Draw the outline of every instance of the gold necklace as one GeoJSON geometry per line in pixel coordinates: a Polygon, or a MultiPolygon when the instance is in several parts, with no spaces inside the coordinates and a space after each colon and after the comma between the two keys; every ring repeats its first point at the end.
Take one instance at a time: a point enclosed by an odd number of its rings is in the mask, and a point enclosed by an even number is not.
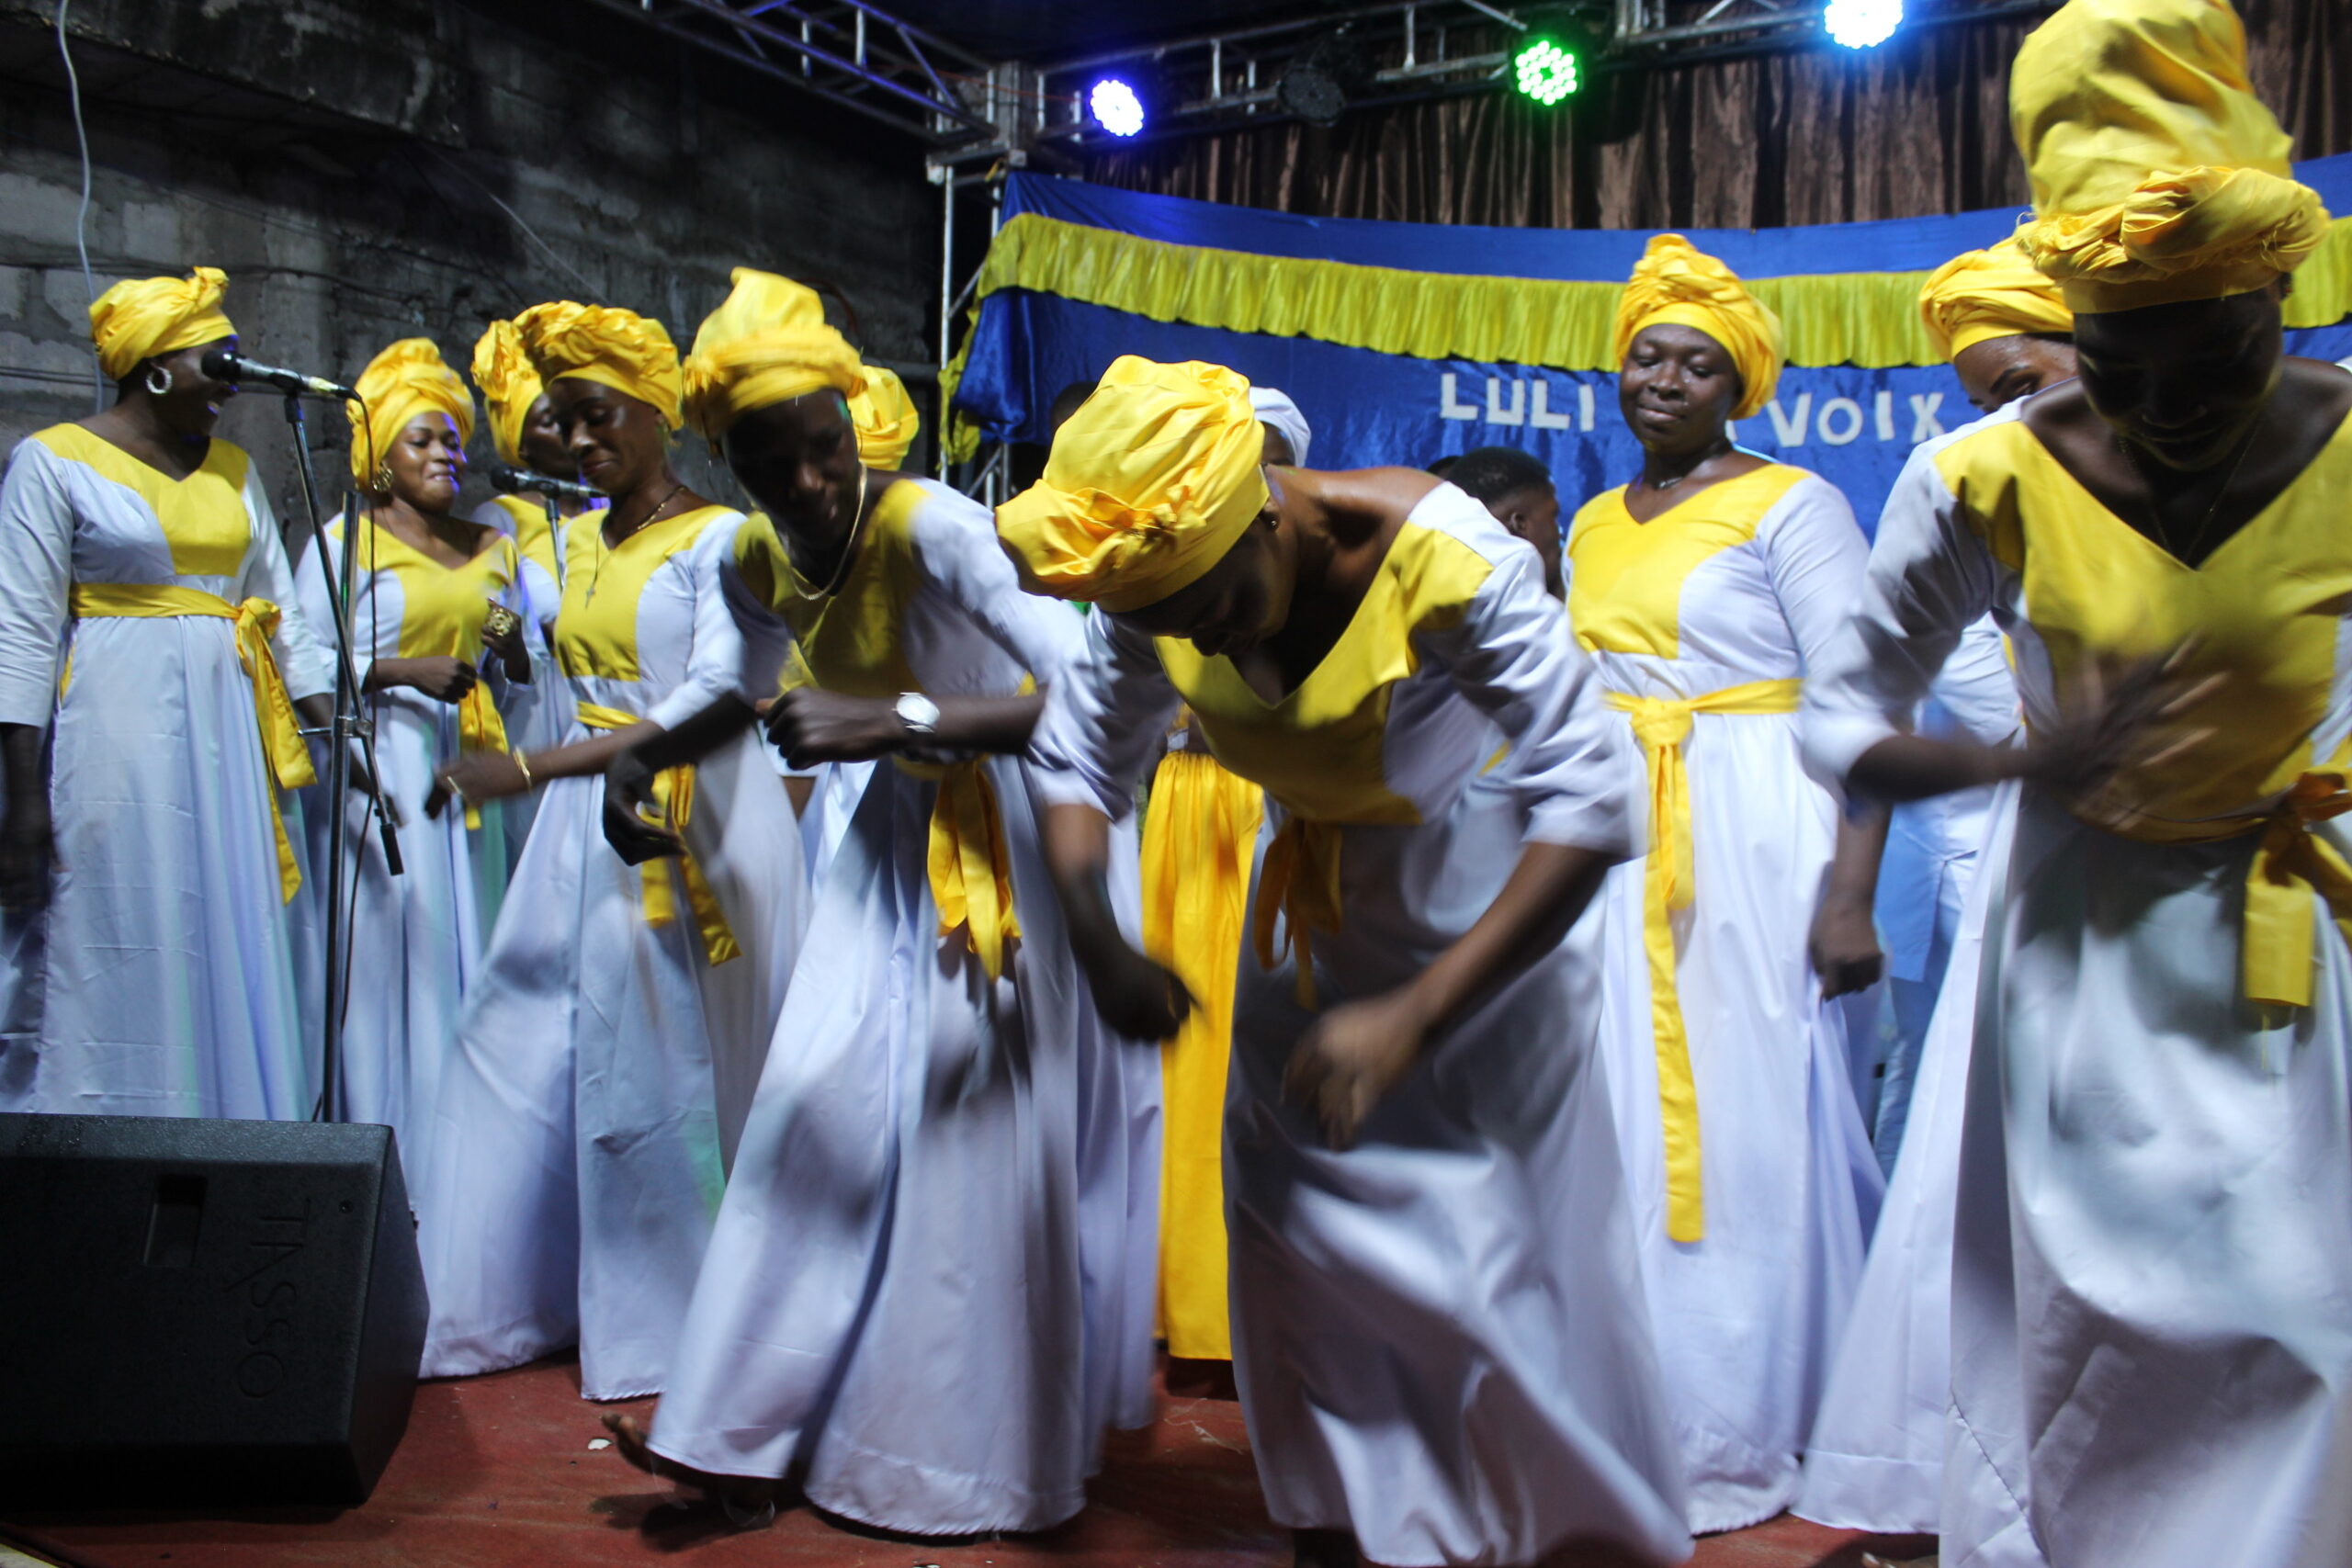
{"type": "MultiPolygon", "coordinates": [[[[803,599],[827,599],[836,594],[844,583],[855,557],[866,518],[867,484],[870,471],[861,463],[856,502],[849,535],[843,545],[841,559],[828,582],[813,593],[804,592],[795,586],[795,592],[803,599]]],[[[795,575],[799,575],[796,565],[795,575]]]]}
{"type": "Polygon", "coordinates": [[[1644,477],[1643,483],[1653,491],[1662,492],[1678,487],[1691,478],[1700,468],[1720,457],[1726,456],[1736,450],[1736,445],[1726,439],[1718,446],[1713,446],[1699,457],[1689,469],[1670,479],[1654,480],[1644,477]]]}
{"type": "MultiPolygon", "coordinates": [[[[604,526],[600,524],[597,531],[598,553],[593,568],[591,582],[586,592],[584,602],[593,603],[601,581],[601,571],[606,558],[619,545],[606,545],[604,526]]],[[[623,544],[654,522],[668,506],[686,487],[682,480],[639,523],[621,535],[618,544],[623,544]]]]}

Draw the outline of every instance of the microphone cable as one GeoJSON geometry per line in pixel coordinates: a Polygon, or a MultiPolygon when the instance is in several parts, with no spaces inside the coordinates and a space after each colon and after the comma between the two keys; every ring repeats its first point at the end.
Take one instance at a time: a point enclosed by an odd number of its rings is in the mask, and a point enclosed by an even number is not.
{"type": "MultiPolygon", "coordinates": [[[[58,0],[55,16],[55,28],[59,50],[68,81],[71,109],[77,138],[80,164],[80,197],[75,232],[77,253],[90,303],[95,306],[97,295],[86,242],[86,220],[92,196],[92,165],[76,68],[71,52],[66,26],[70,0],[58,0]]],[[[94,412],[103,412],[105,405],[105,384],[102,368],[94,345],[92,351],[94,412]]]]}

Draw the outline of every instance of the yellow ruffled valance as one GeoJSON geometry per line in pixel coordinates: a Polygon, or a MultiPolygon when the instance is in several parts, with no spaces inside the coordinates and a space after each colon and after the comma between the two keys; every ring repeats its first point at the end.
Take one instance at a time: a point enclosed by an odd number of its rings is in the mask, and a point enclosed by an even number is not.
{"type": "MultiPolygon", "coordinates": [[[[1610,334],[1623,284],[1439,274],[1174,244],[1032,214],[1011,219],[996,237],[979,276],[977,298],[1018,288],[1141,315],[1150,320],[1277,336],[1296,336],[1410,357],[1515,364],[1580,371],[1614,370],[1610,334]]],[[[1784,322],[1787,363],[1797,366],[1934,366],[1944,362],[1919,317],[1917,300],[1927,272],[1880,272],[1752,278],[1748,288],[1784,322]]],[[[2290,327],[2325,326],[2352,314],[2352,218],[2335,220],[2318,252],[2300,269],[2285,316],[2290,327]]],[[[978,428],[959,414],[949,434],[950,456],[967,457],[978,442],[978,428]]],[[[942,377],[950,397],[965,366],[961,351],[942,377]]]]}

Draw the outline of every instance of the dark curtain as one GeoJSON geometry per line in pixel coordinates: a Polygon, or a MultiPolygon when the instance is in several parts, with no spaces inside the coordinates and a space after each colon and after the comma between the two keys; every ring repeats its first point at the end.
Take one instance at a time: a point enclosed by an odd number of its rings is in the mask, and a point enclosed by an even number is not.
{"type": "MultiPolygon", "coordinates": [[[[1314,215],[1445,223],[1566,228],[1749,228],[1913,217],[2029,202],[2027,180],[2010,141],[2007,115],[2007,68],[2030,19],[1913,28],[1874,51],[1854,52],[1826,47],[1598,74],[1575,100],[1550,111],[1500,87],[1470,97],[1352,110],[1329,129],[1292,122],[1159,142],[1089,158],[1084,177],[1105,185],[1314,215]]],[[[2245,0],[2253,80],[2308,158],[2352,150],[2352,0],[2245,0]]]]}

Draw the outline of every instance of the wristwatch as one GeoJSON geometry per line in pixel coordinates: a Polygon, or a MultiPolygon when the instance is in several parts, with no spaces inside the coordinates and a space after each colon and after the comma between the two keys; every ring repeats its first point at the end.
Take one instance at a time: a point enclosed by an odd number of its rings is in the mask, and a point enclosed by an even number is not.
{"type": "Polygon", "coordinates": [[[894,705],[894,710],[910,738],[926,740],[935,736],[942,711],[934,701],[917,691],[900,694],[894,705]]]}

